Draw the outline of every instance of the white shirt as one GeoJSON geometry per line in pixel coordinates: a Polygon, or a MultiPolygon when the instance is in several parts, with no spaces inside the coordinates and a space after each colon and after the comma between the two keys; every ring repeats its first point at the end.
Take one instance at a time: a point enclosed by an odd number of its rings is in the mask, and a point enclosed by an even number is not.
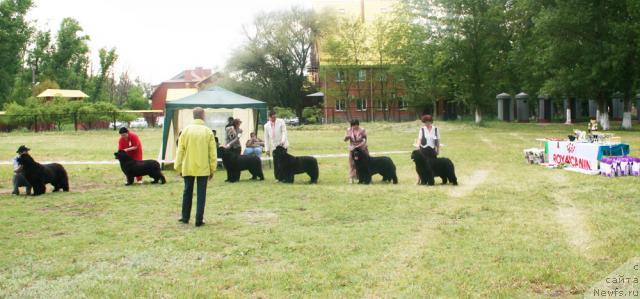
{"type": "Polygon", "coordinates": [[[424,126],[419,130],[418,139],[418,147],[424,148],[429,147],[436,148],[436,141],[438,141],[438,146],[440,137],[439,130],[434,126],[432,126],[430,130],[425,126],[424,126]],[[426,139],[426,144],[422,144],[423,132],[424,132],[426,139]]]}
{"type": "Polygon", "coordinates": [[[288,148],[288,139],[286,127],[285,122],[281,119],[277,118],[274,124],[270,119],[264,126],[264,135],[265,151],[268,152],[274,149],[279,145],[288,148]]]}

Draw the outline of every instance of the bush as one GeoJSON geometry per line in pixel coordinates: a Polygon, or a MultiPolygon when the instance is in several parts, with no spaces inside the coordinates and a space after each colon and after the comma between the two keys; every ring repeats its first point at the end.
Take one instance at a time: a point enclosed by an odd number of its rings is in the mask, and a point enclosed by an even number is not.
{"type": "Polygon", "coordinates": [[[323,115],[322,109],[318,107],[305,107],[302,114],[304,119],[306,120],[306,123],[312,124],[319,123],[323,115]]]}
{"type": "Polygon", "coordinates": [[[292,118],[296,116],[295,112],[292,109],[283,107],[274,107],[274,111],[276,112],[277,117],[282,118],[292,118]]]}

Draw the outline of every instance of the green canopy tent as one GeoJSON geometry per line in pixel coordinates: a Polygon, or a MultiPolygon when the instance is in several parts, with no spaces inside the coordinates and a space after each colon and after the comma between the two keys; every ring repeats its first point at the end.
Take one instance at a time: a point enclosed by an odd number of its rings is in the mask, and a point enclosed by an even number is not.
{"type": "Polygon", "coordinates": [[[246,133],[241,140],[243,146],[248,136],[248,129],[257,132],[259,123],[266,123],[268,105],[264,102],[246,97],[217,86],[214,86],[189,96],[166,103],[163,130],[160,160],[164,162],[169,160],[175,159],[175,151],[179,132],[187,125],[193,121],[192,108],[199,107],[205,109],[205,122],[211,129],[216,129],[218,138],[224,143],[224,127],[229,116],[243,120],[241,127],[246,133]]]}

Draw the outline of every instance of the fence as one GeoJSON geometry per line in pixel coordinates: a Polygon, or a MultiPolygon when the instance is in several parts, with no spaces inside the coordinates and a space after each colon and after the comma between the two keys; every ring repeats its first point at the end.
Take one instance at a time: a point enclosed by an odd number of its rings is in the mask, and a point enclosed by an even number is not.
{"type": "Polygon", "coordinates": [[[129,123],[140,115],[145,119],[147,125],[141,124],[141,126],[145,126],[154,127],[162,124],[157,122],[158,118],[165,113],[161,110],[127,110],[123,111],[85,112],[59,113],[25,114],[9,114],[4,112],[0,112],[0,131],[10,131],[21,128],[26,128],[35,132],[44,131],[61,130],[67,125],[73,124],[74,130],[109,129],[117,130],[120,126],[128,126],[129,123]]]}

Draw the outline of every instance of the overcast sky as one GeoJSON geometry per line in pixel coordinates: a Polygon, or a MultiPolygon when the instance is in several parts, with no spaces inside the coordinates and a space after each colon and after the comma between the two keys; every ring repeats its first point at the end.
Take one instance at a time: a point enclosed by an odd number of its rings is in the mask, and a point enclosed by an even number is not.
{"type": "Polygon", "coordinates": [[[35,6],[30,13],[30,19],[36,21],[39,29],[51,29],[52,33],[56,33],[63,18],[70,17],[77,19],[91,39],[90,44],[94,72],[99,69],[98,50],[103,47],[116,47],[119,57],[116,66],[116,73],[126,70],[134,77],[138,76],[144,81],[156,84],[173,76],[185,69],[191,69],[197,66],[222,69],[233,50],[245,40],[241,25],[250,25],[254,16],[261,11],[269,11],[289,8],[294,5],[310,7],[310,0],[35,0],[35,6]]]}

